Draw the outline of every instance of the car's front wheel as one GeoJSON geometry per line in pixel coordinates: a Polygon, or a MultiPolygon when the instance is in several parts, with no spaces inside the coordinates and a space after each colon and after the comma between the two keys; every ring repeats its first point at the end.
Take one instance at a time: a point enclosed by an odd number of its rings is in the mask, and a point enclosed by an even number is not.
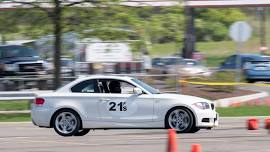
{"type": "Polygon", "coordinates": [[[247,79],[247,82],[250,83],[255,83],[257,81],[254,79],[247,79]]]}
{"type": "Polygon", "coordinates": [[[178,134],[179,133],[185,133],[192,132],[193,127],[194,123],[194,120],[192,114],[187,108],[181,107],[177,107],[172,109],[167,113],[165,121],[165,123],[166,128],[172,128],[176,130],[178,134]]]}
{"type": "Polygon", "coordinates": [[[79,131],[80,126],[81,128],[81,123],[79,115],[74,111],[69,109],[64,109],[57,112],[54,117],[53,125],[54,129],[59,135],[64,136],[72,136],[79,131]]]}

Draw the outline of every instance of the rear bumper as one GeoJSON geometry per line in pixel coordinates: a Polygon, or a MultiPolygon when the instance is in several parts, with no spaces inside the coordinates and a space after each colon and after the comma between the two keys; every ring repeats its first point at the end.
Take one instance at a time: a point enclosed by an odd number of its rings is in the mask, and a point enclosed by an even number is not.
{"type": "Polygon", "coordinates": [[[31,116],[33,124],[37,126],[44,127],[50,127],[50,119],[53,113],[53,111],[50,111],[52,110],[45,108],[47,109],[39,107],[34,107],[36,108],[32,108],[31,112],[31,116]]]}

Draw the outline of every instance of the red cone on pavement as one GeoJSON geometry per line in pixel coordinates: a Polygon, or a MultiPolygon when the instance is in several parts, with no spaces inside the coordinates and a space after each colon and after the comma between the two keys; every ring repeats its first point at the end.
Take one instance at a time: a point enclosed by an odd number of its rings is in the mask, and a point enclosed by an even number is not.
{"type": "Polygon", "coordinates": [[[269,129],[270,131],[270,118],[266,118],[268,119],[265,119],[265,129],[269,129]]]}
{"type": "Polygon", "coordinates": [[[250,130],[257,130],[259,128],[259,124],[258,119],[254,118],[250,119],[248,119],[247,122],[247,129],[250,130]]]}
{"type": "Polygon", "coordinates": [[[191,152],[202,152],[202,148],[200,144],[194,144],[193,143],[191,152]]]}
{"type": "Polygon", "coordinates": [[[176,133],[177,132],[173,129],[169,129],[168,132],[168,147],[167,152],[177,152],[178,151],[177,148],[176,133]]]}

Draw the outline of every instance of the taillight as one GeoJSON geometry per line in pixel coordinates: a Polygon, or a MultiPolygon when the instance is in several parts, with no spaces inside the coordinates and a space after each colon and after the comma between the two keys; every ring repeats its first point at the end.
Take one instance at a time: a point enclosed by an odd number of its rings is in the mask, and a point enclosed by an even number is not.
{"type": "Polygon", "coordinates": [[[43,105],[45,102],[46,101],[42,98],[36,98],[35,100],[35,104],[38,105],[43,105]]]}

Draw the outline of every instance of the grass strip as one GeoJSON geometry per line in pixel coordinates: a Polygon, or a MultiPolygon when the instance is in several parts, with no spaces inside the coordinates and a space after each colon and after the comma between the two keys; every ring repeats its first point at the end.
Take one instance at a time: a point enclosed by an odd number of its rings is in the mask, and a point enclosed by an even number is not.
{"type": "Polygon", "coordinates": [[[4,111],[19,110],[29,110],[29,102],[27,100],[24,100],[20,101],[0,101],[0,111],[4,111]]]}
{"type": "Polygon", "coordinates": [[[221,117],[231,117],[248,116],[270,116],[270,107],[268,106],[242,106],[238,107],[233,107],[221,108],[217,108],[217,112],[219,113],[221,117]]]}

